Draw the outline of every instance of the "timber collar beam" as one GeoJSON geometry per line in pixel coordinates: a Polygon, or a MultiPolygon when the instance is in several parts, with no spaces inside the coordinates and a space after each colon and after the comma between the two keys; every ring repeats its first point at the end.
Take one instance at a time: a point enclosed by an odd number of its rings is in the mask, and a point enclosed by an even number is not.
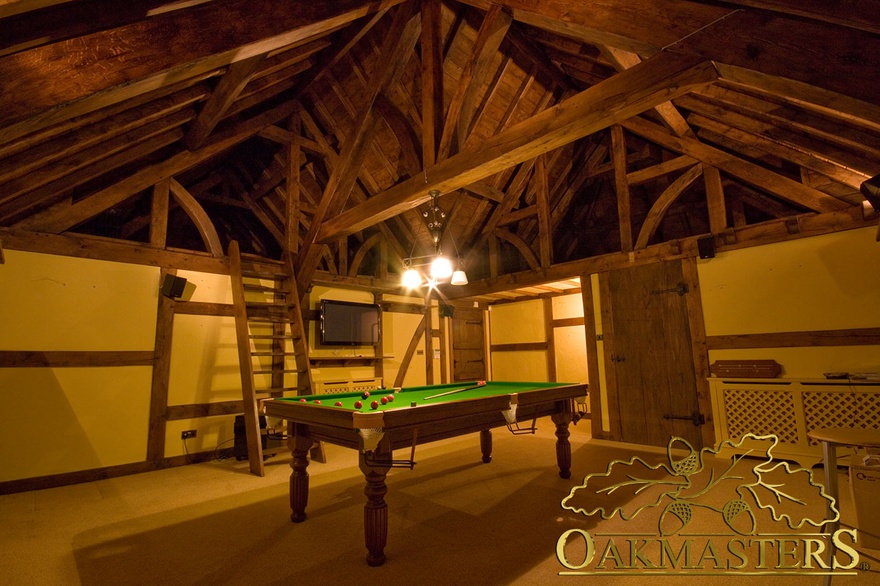
{"type": "Polygon", "coordinates": [[[488,176],[616,124],[717,80],[719,76],[713,63],[698,57],[662,52],[647,60],[604,81],[522,122],[476,146],[443,161],[422,174],[413,177],[324,222],[316,237],[318,243],[328,243],[361,230],[414,208],[430,199],[429,191],[436,190],[446,193],[465,187],[488,176]]]}

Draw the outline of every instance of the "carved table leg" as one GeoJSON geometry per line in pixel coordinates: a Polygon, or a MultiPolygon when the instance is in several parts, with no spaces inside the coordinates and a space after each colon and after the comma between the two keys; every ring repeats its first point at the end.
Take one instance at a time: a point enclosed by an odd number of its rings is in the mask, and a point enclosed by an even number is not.
{"type": "Polygon", "coordinates": [[[482,460],[485,464],[491,462],[492,447],[493,447],[491,430],[487,429],[485,430],[481,430],[480,435],[480,444],[482,455],[482,460]]]}
{"type": "Polygon", "coordinates": [[[385,481],[392,455],[389,439],[386,437],[381,440],[376,448],[371,454],[368,462],[363,452],[360,455],[360,468],[364,475],[366,482],[364,492],[367,498],[364,509],[364,520],[365,542],[368,553],[366,559],[369,566],[381,566],[385,561],[384,548],[387,542],[388,520],[387,504],[384,499],[387,489],[385,481]]]}
{"type": "Polygon", "coordinates": [[[309,484],[309,476],[307,469],[309,462],[308,454],[312,444],[311,439],[297,435],[289,440],[292,452],[290,484],[289,492],[291,511],[291,520],[296,523],[306,520],[306,508],[308,500],[309,484]]]}
{"type": "Polygon", "coordinates": [[[571,446],[568,438],[570,437],[569,424],[572,420],[572,416],[569,405],[563,413],[552,414],[551,418],[556,426],[556,430],[555,434],[557,438],[556,449],[556,454],[560,477],[564,479],[570,478],[571,474],[570,470],[571,464],[571,446]]]}

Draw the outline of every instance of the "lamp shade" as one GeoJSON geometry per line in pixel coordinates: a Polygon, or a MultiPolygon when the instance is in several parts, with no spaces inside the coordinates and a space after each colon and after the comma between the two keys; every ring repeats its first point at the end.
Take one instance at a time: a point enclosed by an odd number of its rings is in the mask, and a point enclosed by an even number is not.
{"type": "Polygon", "coordinates": [[[408,288],[412,289],[418,287],[421,283],[421,277],[416,269],[408,268],[404,273],[402,279],[402,285],[408,288]]]}
{"type": "Polygon", "coordinates": [[[468,284],[467,274],[462,270],[457,270],[453,272],[450,284],[453,285],[459,286],[468,284]]]}
{"type": "Polygon", "coordinates": [[[451,261],[441,255],[438,255],[431,264],[430,269],[430,275],[435,279],[444,279],[450,277],[453,272],[451,261]]]}

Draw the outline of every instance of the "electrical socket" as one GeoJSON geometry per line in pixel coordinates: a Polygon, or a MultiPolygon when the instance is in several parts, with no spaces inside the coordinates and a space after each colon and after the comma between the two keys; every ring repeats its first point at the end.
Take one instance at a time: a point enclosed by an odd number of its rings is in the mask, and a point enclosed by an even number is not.
{"type": "Polygon", "coordinates": [[[197,433],[196,430],[186,430],[181,432],[181,439],[186,439],[196,437],[197,433]]]}

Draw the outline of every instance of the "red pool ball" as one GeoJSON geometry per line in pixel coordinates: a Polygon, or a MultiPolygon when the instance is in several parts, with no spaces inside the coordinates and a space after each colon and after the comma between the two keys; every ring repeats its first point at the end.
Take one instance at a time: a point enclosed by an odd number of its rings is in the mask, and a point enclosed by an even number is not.
{"type": "Polygon", "coordinates": [[[354,407],[357,409],[360,409],[363,405],[363,403],[359,400],[354,403],[354,407]]]}
{"type": "Polygon", "coordinates": [[[365,399],[367,399],[370,395],[369,391],[364,391],[362,394],[362,398],[365,399]]]}
{"type": "Polygon", "coordinates": [[[314,400],[314,404],[321,404],[321,401],[319,400],[314,400]]]}
{"type": "Polygon", "coordinates": [[[340,407],[343,405],[341,401],[338,401],[334,403],[335,406],[340,407]]]}
{"type": "Polygon", "coordinates": [[[308,401],[304,398],[302,398],[301,397],[300,402],[306,402],[308,401]]]}
{"type": "Polygon", "coordinates": [[[372,401],[370,405],[371,409],[377,409],[379,405],[379,402],[374,400],[375,401],[372,401]]]}
{"type": "Polygon", "coordinates": [[[387,398],[388,402],[392,402],[394,400],[394,396],[392,395],[388,395],[387,398]]]}
{"type": "Polygon", "coordinates": [[[385,405],[388,403],[388,399],[387,397],[383,397],[380,399],[381,403],[381,404],[385,405]]]}

